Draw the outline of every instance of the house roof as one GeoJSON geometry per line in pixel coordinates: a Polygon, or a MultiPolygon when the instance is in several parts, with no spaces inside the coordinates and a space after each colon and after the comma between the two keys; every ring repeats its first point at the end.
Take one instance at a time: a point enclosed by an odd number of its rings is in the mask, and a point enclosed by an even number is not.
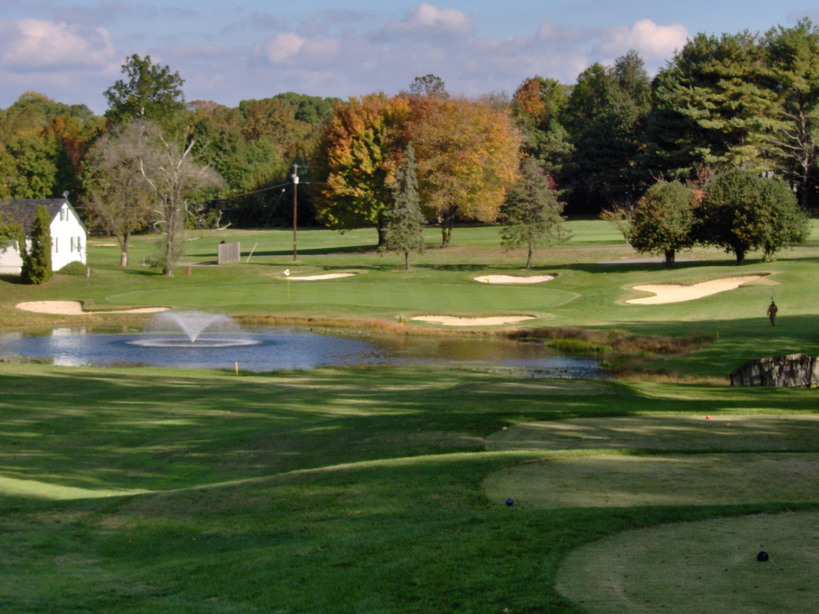
{"type": "Polygon", "coordinates": [[[37,207],[42,205],[46,207],[52,220],[58,215],[63,204],[68,204],[73,211],[73,208],[65,197],[55,199],[12,199],[5,201],[0,201],[0,222],[17,224],[23,227],[25,234],[29,234],[31,230],[36,214],[37,207]]]}

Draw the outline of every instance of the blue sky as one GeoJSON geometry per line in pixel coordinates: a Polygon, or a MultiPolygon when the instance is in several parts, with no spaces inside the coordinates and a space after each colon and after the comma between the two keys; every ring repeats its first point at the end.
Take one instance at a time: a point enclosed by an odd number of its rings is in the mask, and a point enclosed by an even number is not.
{"type": "Polygon", "coordinates": [[[765,31],[776,25],[791,26],[802,16],[819,23],[819,0],[684,0],[670,3],[662,0],[503,0],[431,0],[425,3],[412,0],[243,0],[0,0],[0,109],[10,106],[24,91],[36,91],[67,104],[85,104],[100,114],[107,108],[102,92],[119,78],[125,58],[135,53],[169,66],[184,78],[186,100],[210,100],[233,107],[244,99],[268,97],[285,91],[344,98],[380,91],[392,94],[406,88],[416,76],[433,73],[443,78],[450,93],[471,96],[515,90],[525,78],[541,74],[571,84],[585,67],[597,61],[607,65],[632,48],[641,53],[651,74],[664,65],[691,35],[765,31]]]}

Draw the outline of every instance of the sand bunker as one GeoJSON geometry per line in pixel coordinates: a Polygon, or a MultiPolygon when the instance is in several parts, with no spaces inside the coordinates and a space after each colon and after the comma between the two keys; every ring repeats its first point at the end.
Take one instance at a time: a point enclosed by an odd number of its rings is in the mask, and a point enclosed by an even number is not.
{"type": "Polygon", "coordinates": [[[303,276],[288,276],[287,279],[297,281],[313,281],[334,279],[348,277],[356,275],[356,273],[335,273],[333,274],[322,274],[303,276]]]}
{"type": "Polygon", "coordinates": [[[431,316],[419,316],[410,318],[411,320],[432,323],[442,324],[448,326],[488,326],[515,323],[532,319],[536,316],[507,316],[485,317],[466,317],[444,316],[431,316]]]}
{"type": "Polygon", "coordinates": [[[155,313],[169,310],[164,307],[153,307],[111,311],[107,310],[97,311],[84,311],[81,301],[39,301],[37,302],[25,302],[17,304],[16,307],[21,310],[44,314],[55,315],[86,315],[119,314],[155,313]]]}
{"type": "Polygon", "coordinates": [[[693,285],[678,285],[674,284],[656,285],[647,285],[633,286],[634,290],[654,293],[654,296],[626,300],[626,304],[651,305],[690,301],[737,288],[744,284],[761,279],[762,275],[753,275],[713,280],[693,285]]]}
{"type": "Polygon", "coordinates": [[[556,276],[552,275],[530,276],[492,275],[483,276],[475,277],[474,280],[482,283],[499,284],[528,284],[541,283],[553,280],[556,276]]]}

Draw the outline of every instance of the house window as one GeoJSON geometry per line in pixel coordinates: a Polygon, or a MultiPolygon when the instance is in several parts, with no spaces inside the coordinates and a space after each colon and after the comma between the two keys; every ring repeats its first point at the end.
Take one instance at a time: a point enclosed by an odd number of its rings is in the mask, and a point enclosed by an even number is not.
{"type": "Polygon", "coordinates": [[[60,221],[67,221],[68,217],[68,213],[67,208],[63,206],[60,211],[60,221]]]}
{"type": "Polygon", "coordinates": [[[54,240],[54,252],[57,253],[59,252],[59,237],[55,237],[54,240]]]}

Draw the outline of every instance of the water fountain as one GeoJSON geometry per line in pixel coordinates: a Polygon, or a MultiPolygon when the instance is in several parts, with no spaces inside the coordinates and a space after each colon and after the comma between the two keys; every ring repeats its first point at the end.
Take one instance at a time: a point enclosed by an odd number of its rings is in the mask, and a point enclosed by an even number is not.
{"type": "Polygon", "coordinates": [[[170,311],[157,314],[139,331],[131,326],[63,328],[24,332],[0,333],[0,361],[21,357],[52,361],[54,365],[70,366],[135,365],[180,368],[233,369],[260,372],[282,370],[365,365],[422,365],[445,364],[495,369],[506,368],[523,374],[554,377],[587,377],[597,375],[600,367],[595,360],[558,355],[541,344],[477,337],[435,337],[342,335],[294,328],[269,327],[246,330],[228,315],[199,311],[170,311]]]}
{"type": "Polygon", "coordinates": [[[128,342],[132,345],[147,347],[217,348],[259,344],[260,340],[245,333],[234,319],[224,314],[196,311],[167,311],[155,315],[145,328],[145,335],[128,342]]]}

